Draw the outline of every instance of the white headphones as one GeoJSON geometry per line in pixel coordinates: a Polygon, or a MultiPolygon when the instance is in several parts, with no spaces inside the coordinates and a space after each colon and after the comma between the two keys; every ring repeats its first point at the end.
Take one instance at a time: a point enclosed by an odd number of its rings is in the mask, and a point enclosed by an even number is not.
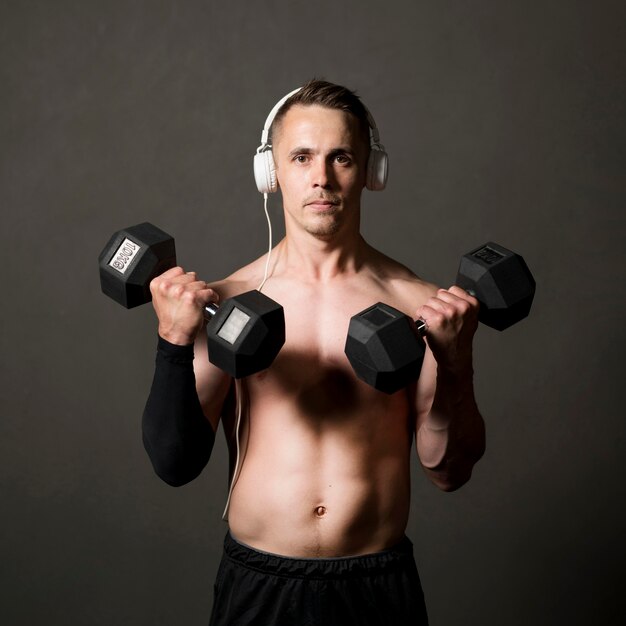
{"type": "MultiPolygon", "coordinates": [[[[292,91],[282,98],[273,108],[266,119],[261,138],[261,144],[257,149],[254,159],[254,173],[257,189],[263,194],[276,192],[278,188],[275,165],[272,152],[272,145],[268,143],[269,133],[273,120],[281,107],[290,97],[298,92],[301,88],[292,91]]],[[[369,126],[370,144],[370,153],[367,166],[366,183],[367,190],[378,191],[385,189],[388,175],[388,156],[383,146],[379,142],[379,134],[374,120],[368,109],[364,107],[366,112],[369,126]]]]}

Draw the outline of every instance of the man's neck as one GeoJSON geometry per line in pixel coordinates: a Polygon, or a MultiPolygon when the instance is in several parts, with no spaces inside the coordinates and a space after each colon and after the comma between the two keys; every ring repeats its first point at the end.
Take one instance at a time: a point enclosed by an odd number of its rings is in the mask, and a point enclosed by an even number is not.
{"type": "Polygon", "coordinates": [[[357,272],[366,260],[368,256],[370,248],[358,231],[341,232],[327,237],[318,237],[302,230],[288,229],[286,236],[276,247],[277,263],[275,270],[280,273],[295,274],[302,280],[313,282],[325,282],[343,275],[349,275],[357,272]]]}

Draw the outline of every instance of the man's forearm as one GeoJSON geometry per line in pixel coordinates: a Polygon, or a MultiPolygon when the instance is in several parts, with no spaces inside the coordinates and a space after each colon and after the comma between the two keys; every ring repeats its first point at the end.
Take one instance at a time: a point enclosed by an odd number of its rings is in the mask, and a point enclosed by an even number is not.
{"type": "Polygon", "coordinates": [[[193,346],[177,346],[159,338],[154,379],[142,418],[143,442],[157,475],[171,486],[180,486],[196,478],[205,466],[210,457],[215,437],[212,426],[204,415],[197,394],[193,369],[193,346]]]}
{"type": "Polygon", "coordinates": [[[421,421],[416,437],[417,450],[420,460],[431,480],[443,490],[451,491],[460,487],[470,479],[473,466],[483,455],[485,448],[485,431],[484,422],[476,404],[473,387],[473,371],[469,369],[460,373],[454,373],[438,369],[436,391],[430,411],[421,421]]]}

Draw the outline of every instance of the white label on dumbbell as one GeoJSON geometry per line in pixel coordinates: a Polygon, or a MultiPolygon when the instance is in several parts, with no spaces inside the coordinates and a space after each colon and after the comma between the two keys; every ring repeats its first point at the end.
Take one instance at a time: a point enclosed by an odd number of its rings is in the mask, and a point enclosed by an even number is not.
{"type": "Polygon", "coordinates": [[[126,272],[133,259],[141,249],[139,245],[125,237],[123,242],[114,254],[108,265],[122,274],[126,272]]]}
{"type": "Polygon", "coordinates": [[[232,345],[237,340],[246,324],[251,317],[239,309],[233,308],[226,320],[217,333],[217,335],[232,345]]]}

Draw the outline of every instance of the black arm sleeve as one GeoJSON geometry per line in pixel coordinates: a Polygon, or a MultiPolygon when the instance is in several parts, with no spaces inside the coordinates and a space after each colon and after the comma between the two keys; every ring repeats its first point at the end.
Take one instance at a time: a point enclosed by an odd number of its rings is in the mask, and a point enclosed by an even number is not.
{"type": "Polygon", "coordinates": [[[154,378],[142,419],[143,443],[157,475],[169,485],[180,486],[189,482],[198,476],[209,460],[214,443],[215,435],[210,423],[203,413],[197,394],[193,366],[193,345],[183,346],[174,345],[159,337],[154,378]]]}

